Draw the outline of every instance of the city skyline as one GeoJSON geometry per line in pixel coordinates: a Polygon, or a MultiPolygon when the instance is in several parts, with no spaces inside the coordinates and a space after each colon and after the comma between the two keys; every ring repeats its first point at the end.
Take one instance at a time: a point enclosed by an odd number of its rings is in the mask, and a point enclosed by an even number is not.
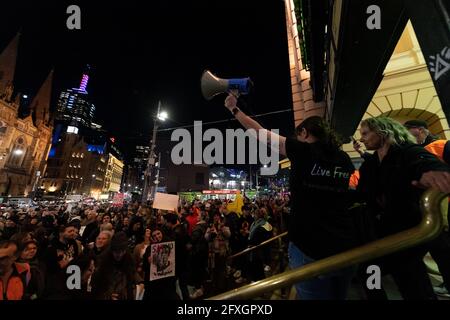
{"type": "MultiPolygon", "coordinates": [[[[255,90],[248,100],[248,113],[257,114],[290,108],[292,103],[290,84],[288,53],[286,48],[284,6],[282,1],[265,4],[249,1],[244,3],[233,1],[227,3],[205,2],[170,6],[162,1],[154,1],[151,5],[135,1],[128,2],[123,8],[114,4],[105,9],[103,5],[79,2],[82,14],[82,29],[74,32],[66,28],[65,21],[68,16],[65,11],[69,3],[64,1],[56,3],[46,2],[37,4],[27,1],[6,4],[11,17],[7,24],[1,22],[0,48],[4,47],[20,29],[21,36],[16,78],[16,90],[31,96],[35,90],[34,83],[38,83],[51,68],[55,69],[52,107],[55,108],[56,97],[62,90],[78,86],[83,69],[87,63],[91,66],[91,76],[89,80],[89,93],[96,108],[95,122],[100,122],[114,137],[127,158],[131,158],[133,146],[148,144],[152,128],[152,113],[156,113],[158,99],[170,115],[165,127],[193,124],[193,120],[214,121],[230,118],[229,113],[223,106],[223,95],[208,103],[201,96],[199,81],[202,71],[208,69],[224,78],[250,76],[255,83],[255,90]],[[260,11],[251,13],[256,4],[260,11]]],[[[271,120],[260,118],[264,125],[281,129],[283,134],[291,134],[293,128],[282,124],[292,122],[292,112],[272,116],[271,120]]],[[[238,126],[234,122],[217,125],[219,129],[238,126]]],[[[160,133],[157,139],[166,140],[171,139],[169,134],[160,133]]]]}

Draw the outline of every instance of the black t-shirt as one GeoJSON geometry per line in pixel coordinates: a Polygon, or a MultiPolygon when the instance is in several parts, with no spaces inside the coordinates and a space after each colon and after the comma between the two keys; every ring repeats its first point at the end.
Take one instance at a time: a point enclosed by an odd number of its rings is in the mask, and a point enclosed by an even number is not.
{"type": "Polygon", "coordinates": [[[289,215],[289,239],[305,254],[314,259],[320,259],[349,249],[355,246],[355,230],[350,216],[347,210],[349,206],[349,194],[348,187],[350,176],[354,171],[354,167],[348,155],[341,150],[329,151],[322,145],[318,143],[304,143],[289,137],[286,141],[286,152],[291,163],[290,178],[290,184],[292,199],[291,211],[289,215]]]}

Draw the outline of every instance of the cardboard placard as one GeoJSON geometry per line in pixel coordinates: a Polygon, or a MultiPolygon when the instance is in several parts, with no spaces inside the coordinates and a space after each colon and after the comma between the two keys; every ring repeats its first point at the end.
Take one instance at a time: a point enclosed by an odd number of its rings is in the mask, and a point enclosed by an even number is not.
{"type": "Polygon", "coordinates": [[[178,207],[179,200],[179,196],[178,195],[174,195],[162,193],[156,193],[155,196],[153,204],[153,208],[158,209],[173,211],[178,207]]]}

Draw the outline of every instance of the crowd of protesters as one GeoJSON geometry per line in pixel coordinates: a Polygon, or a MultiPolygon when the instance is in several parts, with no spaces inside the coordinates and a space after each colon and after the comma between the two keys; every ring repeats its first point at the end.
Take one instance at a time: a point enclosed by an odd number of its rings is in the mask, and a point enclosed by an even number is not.
{"type": "Polygon", "coordinates": [[[26,208],[4,207],[0,213],[0,285],[7,284],[0,299],[6,300],[23,299],[98,299],[107,300],[196,299],[205,297],[205,286],[211,287],[210,294],[219,293],[228,289],[227,274],[237,284],[264,279],[264,268],[270,269],[270,252],[265,251],[227,263],[227,257],[239,251],[268,239],[282,228],[289,203],[289,196],[280,198],[260,198],[252,202],[246,198],[239,215],[227,209],[228,200],[215,200],[183,202],[176,212],[152,209],[150,204],[130,203],[119,207],[108,204],[94,203],[88,204],[80,203],[44,205],[26,208]],[[152,244],[175,241],[175,275],[150,281],[150,267],[153,262],[151,249],[152,244]],[[69,286],[72,266],[77,266],[80,271],[80,285],[77,289],[69,286]]]}
{"type": "MultiPolygon", "coordinates": [[[[235,254],[289,229],[288,252],[290,268],[296,268],[413,227],[421,220],[419,200],[425,188],[434,188],[445,193],[450,192],[450,144],[444,140],[436,140],[430,135],[425,122],[416,120],[402,124],[385,117],[365,119],[361,125],[361,141],[371,153],[363,152],[359,143],[355,141],[353,146],[361,155],[363,163],[357,172],[348,156],[341,149],[336,135],[320,117],[310,117],[297,127],[297,139],[278,136],[280,153],[288,156],[291,162],[290,195],[277,195],[250,200],[246,198],[238,213],[231,210],[227,200],[184,201],[175,211],[154,210],[151,204],[131,203],[119,207],[108,204],[86,204],[82,202],[69,204],[41,205],[25,208],[3,207],[0,211],[0,300],[30,299],[91,299],[114,300],[198,299],[230,289],[230,279],[237,285],[263,279],[273,267],[274,255],[269,246],[229,259],[235,254]]],[[[357,266],[353,266],[295,284],[300,299],[345,299],[352,279],[358,279],[364,288],[367,265],[375,264],[381,267],[383,274],[391,274],[404,299],[436,299],[436,293],[448,295],[450,274],[450,248],[447,211],[445,215],[444,230],[433,241],[357,266]],[[443,277],[443,283],[437,288],[432,287],[423,259],[427,252],[431,253],[443,277]]],[[[229,95],[225,104],[246,128],[262,129],[237,108],[235,96],[229,95]]],[[[366,290],[367,299],[388,299],[383,289],[375,291],[366,290]]]]}

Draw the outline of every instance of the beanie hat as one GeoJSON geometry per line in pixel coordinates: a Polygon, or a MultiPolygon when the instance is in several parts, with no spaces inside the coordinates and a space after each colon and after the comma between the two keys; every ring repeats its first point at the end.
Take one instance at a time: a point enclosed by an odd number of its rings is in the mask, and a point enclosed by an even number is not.
{"type": "Polygon", "coordinates": [[[126,250],[128,247],[128,239],[125,233],[123,232],[119,232],[113,235],[110,246],[112,251],[119,251],[126,250]]]}
{"type": "Polygon", "coordinates": [[[409,129],[412,128],[418,128],[422,127],[426,129],[428,129],[428,126],[426,122],[427,121],[415,119],[413,120],[405,121],[404,126],[409,129]]]}

